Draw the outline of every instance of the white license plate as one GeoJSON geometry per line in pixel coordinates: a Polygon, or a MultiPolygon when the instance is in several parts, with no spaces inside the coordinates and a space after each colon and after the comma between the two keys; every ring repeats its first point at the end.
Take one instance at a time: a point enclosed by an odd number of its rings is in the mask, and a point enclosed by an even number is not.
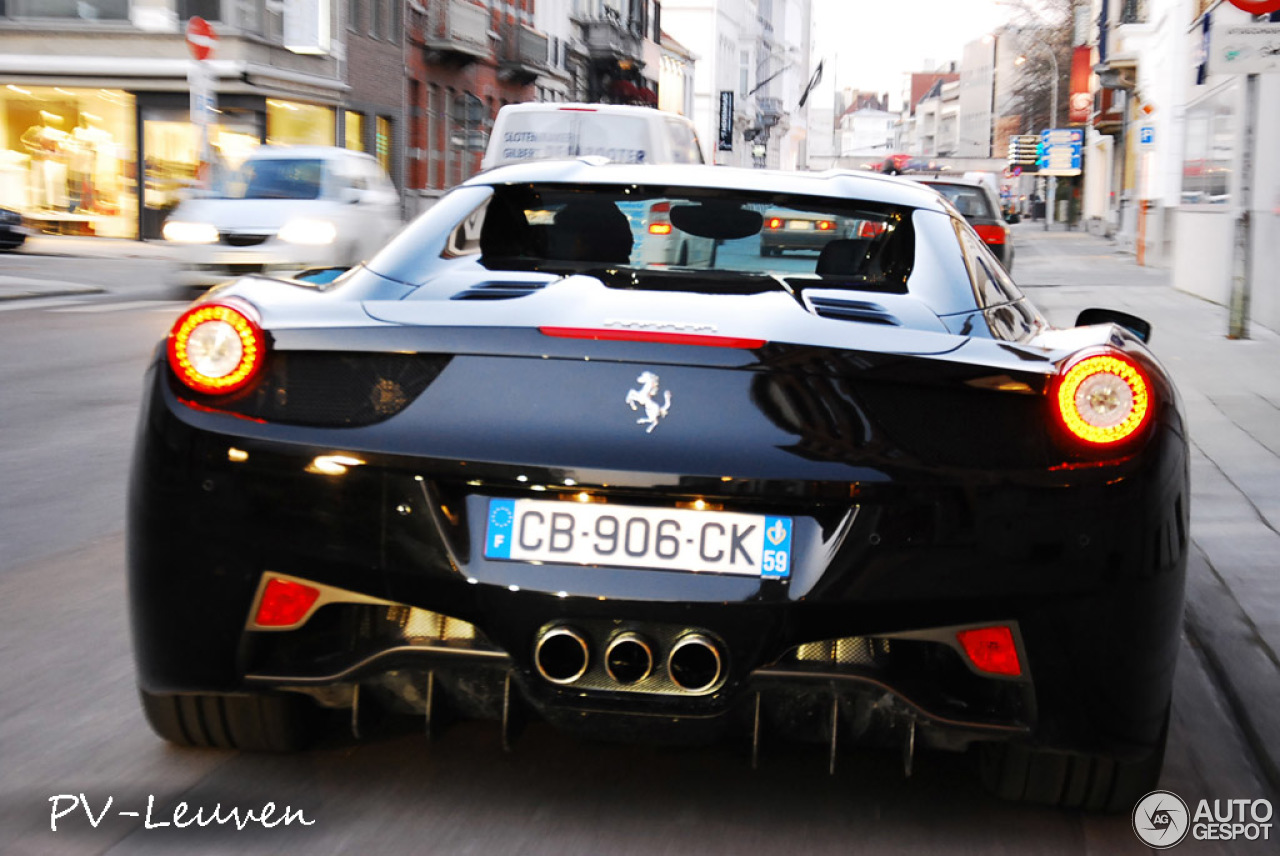
{"type": "Polygon", "coordinates": [[[715,573],[781,579],[789,577],[791,567],[792,519],[787,517],[729,512],[522,499],[490,499],[484,556],[489,559],[547,563],[612,566],[658,570],[715,573]]]}
{"type": "Polygon", "coordinates": [[[813,227],[812,221],[796,220],[789,220],[786,227],[791,230],[811,230],[813,227]]]}

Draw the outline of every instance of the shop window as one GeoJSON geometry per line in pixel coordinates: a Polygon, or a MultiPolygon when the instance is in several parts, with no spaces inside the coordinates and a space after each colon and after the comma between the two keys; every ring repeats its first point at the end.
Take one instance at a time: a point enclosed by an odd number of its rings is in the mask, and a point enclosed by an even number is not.
{"type": "Polygon", "coordinates": [[[222,108],[217,122],[209,127],[210,161],[206,180],[202,178],[199,128],[190,122],[189,112],[181,109],[148,108],[143,112],[143,134],[146,180],[143,196],[143,237],[158,238],[165,218],[190,191],[204,180],[215,186],[229,173],[239,167],[260,141],[260,121],[256,113],[222,108]]]}
{"type": "Polygon", "coordinates": [[[335,145],[334,113],[331,108],[277,99],[267,99],[267,140],[268,144],[293,145],[335,145]]]}
{"type": "Polygon", "coordinates": [[[0,89],[0,205],[21,211],[34,226],[50,232],[136,237],[137,193],[133,177],[136,154],[133,96],[117,90],[8,86],[0,89]]]}
{"type": "Polygon", "coordinates": [[[1236,116],[1235,109],[1237,90],[1234,85],[1228,85],[1188,107],[1186,111],[1185,130],[1185,148],[1183,157],[1181,198],[1183,204],[1227,205],[1230,201],[1232,174],[1236,148],[1236,116]]]}
{"type": "Polygon", "coordinates": [[[345,111],[345,120],[344,143],[346,148],[356,151],[366,151],[364,132],[364,116],[360,113],[352,111],[345,111]]]}
{"type": "Polygon", "coordinates": [[[392,151],[393,147],[392,126],[391,119],[380,116],[376,120],[376,144],[375,155],[379,163],[388,174],[392,174],[392,151]]]}
{"type": "Polygon", "coordinates": [[[68,18],[92,21],[129,20],[129,0],[8,0],[8,16],[14,18],[68,18]]]}

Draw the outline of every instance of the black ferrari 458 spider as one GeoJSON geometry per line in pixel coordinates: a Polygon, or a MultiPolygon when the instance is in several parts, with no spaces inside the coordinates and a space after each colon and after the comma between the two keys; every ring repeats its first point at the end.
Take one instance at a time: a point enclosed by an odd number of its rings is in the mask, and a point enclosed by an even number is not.
{"type": "Polygon", "coordinates": [[[179,317],[148,370],[128,507],[132,621],[142,702],[154,731],[178,744],[276,750],[300,747],[326,719],[355,718],[370,705],[439,722],[441,714],[500,720],[504,741],[517,718],[536,718],[593,736],[651,740],[817,741],[831,748],[888,743],[910,760],[918,749],[972,751],[989,786],[1006,798],[1124,810],[1156,782],[1162,761],[1183,598],[1189,502],[1186,429],[1174,385],[1143,343],[1150,329],[1132,315],[1087,309],[1074,329],[1049,327],[966,222],[933,190],[896,178],[845,173],[799,174],[694,166],[621,166],[582,160],[503,167],[456,187],[370,261],[327,283],[247,277],[214,289],[179,317]],[[858,223],[804,257],[762,255],[765,218],[858,223]],[[693,263],[653,263],[674,240],[708,248],[693,263]]]}

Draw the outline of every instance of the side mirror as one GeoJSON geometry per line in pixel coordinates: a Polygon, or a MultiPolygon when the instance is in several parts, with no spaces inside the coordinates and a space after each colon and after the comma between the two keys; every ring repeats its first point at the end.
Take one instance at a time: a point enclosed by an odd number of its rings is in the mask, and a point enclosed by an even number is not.
{"type": "Polygon", "coordinates": [[[365,190],[354,187],[343,187],[340,192],[339,197],[342,202],[348,204],[356,204],[362,202],[365,197],[365,190]]]}
{"type": "Polygon", "coordinates": [[[1088,308],[1081,311],[1076,319],[1075,326],[1087,326],[1106,323],[1113,323],[1128,329],[1144,343],[1149,342],[1152,330],[1151,324],[1143,319],[1121,311],[1102,308],[1088,308]]]}

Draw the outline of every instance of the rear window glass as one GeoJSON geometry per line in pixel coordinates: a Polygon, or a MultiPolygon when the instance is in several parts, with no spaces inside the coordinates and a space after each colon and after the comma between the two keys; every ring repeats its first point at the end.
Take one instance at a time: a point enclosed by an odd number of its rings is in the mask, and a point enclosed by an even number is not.
{"type": "Polygon", "coordinates": [[[320,197],[324,170],[322,159],[302,159],[264,158],[246,160],[241,167],[222,178],[215,190],[216,195],[230,199],[287,199],[296,200],[315,199],[320,197]]]}
{"type": "Polygon", "coordinates": [[[996,213],[992,208],[987,194],[980,188],[964,185],[940,184],[930,184],[929,186],[936,190],[948,199],[961,215],[967,218],[996,219],[996,213]]]}
{"type": "Polygon", "coordinates": [[[909,208],[852,200],[759,194],[739,191],[651,187],[589,188],[548,185],[497,186],[485,213],[480,242],[481,263],[494,270],[532,270],[563,273],[588,272],[620,287],[745,292],[815,286],[904,293],[914,258],[914,237],[909,208]]]}

